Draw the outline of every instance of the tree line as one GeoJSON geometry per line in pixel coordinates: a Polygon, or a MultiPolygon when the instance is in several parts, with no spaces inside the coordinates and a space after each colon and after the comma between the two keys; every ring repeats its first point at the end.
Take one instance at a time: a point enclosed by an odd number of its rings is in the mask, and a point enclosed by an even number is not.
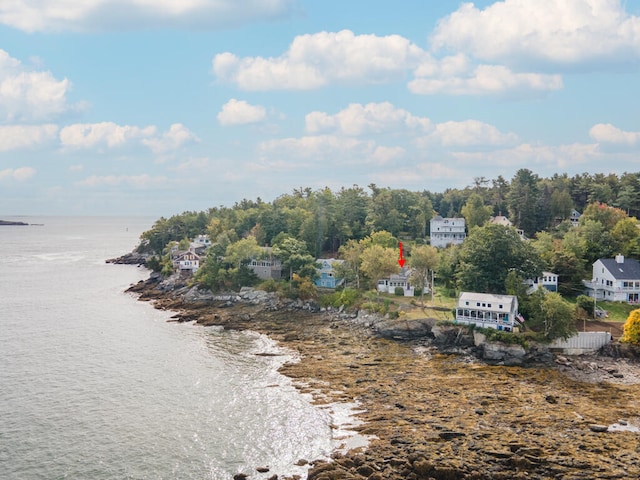
{"type": "Polygon", "coordinates": [[[549,178],[542,178],[528,169],[520,169],[509,182],[500,176],[492,180],[482,177],[475,178],[472,184],[463,189],[447,189],[442,193],[385,188],[371,183],[366,189],[357,185],[334,192],[327,188],[317,190],[299,188],[268,203],[259,198],[252,200],[245,199],[230,206],[213,207],[201,212],[187,212],[167,218],[162,217],[142,236],[143,244],[141,248],[159,254],[169,241],[178,241],[208,232],[212,239],[223,233],[231,239],[253,236],[260,245],[273,245],[277,235],[286,234],[305,242],[309,253],[317,257],[335,254],[341,246],[349,240],[361,240],[375,231],[388,231],[396,238],[419,240],[429,236],[429,220],[436,214],[446,217],[465,217],[468,227],[482,225],[490,216],[505,215],[529,237],[556,227],[570,217],[573,208],[582,213],[591,204],[604,204],[618,208],[631,217],[640,216],[640,173],[608,174],[581,174],[570,177],[566,174],[556,174],[549,178]]]}

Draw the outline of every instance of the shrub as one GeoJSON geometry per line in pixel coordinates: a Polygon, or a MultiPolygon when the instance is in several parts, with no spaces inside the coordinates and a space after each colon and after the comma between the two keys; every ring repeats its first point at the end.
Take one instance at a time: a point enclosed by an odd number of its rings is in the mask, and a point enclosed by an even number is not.
{"type": "Polygon", "coordinates": [[[624,325],[623,330],[623,335],[621,339],[622,342],[634,344],[640,344],[640,309],[636,309],[631,312],[628,317],[624,325]]]}
{"type": "Polygon", "coordinates": [[[402,296],[404,295],[404,291],[403,287],[397,286],[394,290],[394,294],[397,296],[402,296]]]}
{"type": "Polygon", "coordinates": [[[334,292],[330,294],[324,295],[320,298],[320,305],[323,307],[328,307],[330,306],[338,308],[344,305],[347,308],[352,307],[358,303],[361,297],[359,292],[357,290],[349,288],[342,289],[344,290],[334,292]]]}
{"type": "Polygon", "coordinates": [[[586,295],[578,295],[576,298],[576,305],[585,311],[588,315],[593,316],[594,310],[594,299],[586,295]]]}
{"type": "Polygon", "coordinates": [[[265,280],[259,284],[257,288],[264,291],[269,292],[277,292],[279,288],[279,283],[275,280],[270,278],[265,280]]]}

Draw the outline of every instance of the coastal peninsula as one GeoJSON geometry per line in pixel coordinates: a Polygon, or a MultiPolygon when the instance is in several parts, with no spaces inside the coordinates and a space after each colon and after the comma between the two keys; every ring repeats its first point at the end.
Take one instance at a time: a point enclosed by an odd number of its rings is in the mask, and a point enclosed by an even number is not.
{"type": "Polygon", "coordinates": [[[8,221],[4,220],[0,220],[0,226],[28,226],[29,224],[24,222],[8,221]]]}
{"type": "MultiPolygon", "coordinates": [[[[640,446],[638,404],[640,385],[637,364],[626,360],[603,357],[567,359],[543,355],[526,368],[487,364],[473,354],[473,343],[459,330],[454,343],[438,345],[426,311],[424,320],[393,321],[365,313],[331,309],[322,311],[312,302],[277,298],[277,294],[246,289],[239,294],[217,295],[180,284],[167,285],[160,276],[154,275],[129,289],[158,308],[176,311],[173,320],[264,333],[299,354],[300,361],[283,365],[280,372],[294,379],[301,392],[312,394],[315,403],[356,402],[361,408],[354,430],[370,439],[368,446],[334,454],[332,460],[300,459],[301,463],[309,462],[308,480],[357,479],[431,479],[446,480],[639,478],[640,472],[637,456],[640,446]]],[[[269,478],[256,472],[239,472],[236,478],[269,478]]]]}

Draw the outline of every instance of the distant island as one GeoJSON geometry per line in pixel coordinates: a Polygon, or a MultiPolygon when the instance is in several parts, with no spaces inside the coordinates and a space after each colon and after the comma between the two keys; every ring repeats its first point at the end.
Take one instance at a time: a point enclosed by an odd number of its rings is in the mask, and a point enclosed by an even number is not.
{"type": "Polygon", "coordinates": [[[30,225],[28,223],[11,221],[0,220],[0,226],[4,225],[7,226],[26,226],[30,225]]]}

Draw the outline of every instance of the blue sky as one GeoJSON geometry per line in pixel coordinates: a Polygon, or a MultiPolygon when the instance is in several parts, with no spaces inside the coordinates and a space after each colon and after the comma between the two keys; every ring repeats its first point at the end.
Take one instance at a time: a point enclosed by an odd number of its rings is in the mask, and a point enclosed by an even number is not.
{"type": "Polygon", "coordinates": [[[260,197],[267,201],[300,187],[385,186],[438,192],[470,185],[475,177],[511,179],[519,168],[528,168],[541,176],[556,174],[640,172],[640,0],[511,0],[468,3],[403,0],[312,1],[308,0],[0,0],[0,214],[121,214],[168,215],[260,197]]]}

